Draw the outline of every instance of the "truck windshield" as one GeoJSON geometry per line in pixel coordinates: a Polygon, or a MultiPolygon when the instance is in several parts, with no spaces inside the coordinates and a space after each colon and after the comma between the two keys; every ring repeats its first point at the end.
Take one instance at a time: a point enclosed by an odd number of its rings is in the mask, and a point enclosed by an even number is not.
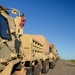
{"type": "Polygon", "coordinates": [[[8,22],[5,17],[3,17],[0,13],[0,36],[2,39],[11,40],[11,37],[9,27],[8,22]]]}
{"type": "Polygon", "coordinates": [[[52,52],[52,48],[50,46],[49,51],[50,54],[52,52]]]}

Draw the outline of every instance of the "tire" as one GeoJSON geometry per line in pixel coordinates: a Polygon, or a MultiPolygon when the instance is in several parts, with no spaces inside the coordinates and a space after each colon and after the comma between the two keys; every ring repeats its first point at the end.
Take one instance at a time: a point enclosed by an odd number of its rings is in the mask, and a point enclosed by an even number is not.
{"type": "Polygon", "coordinates": [[[33,71],[32,73],[32,67],[27,67],[25,68],[26,70],[26,75],[32,75],[33,71]]]}
{"type": "Polygon", "coordinates": [[[34,74],[32,75],[41,75],[41,66],[38,64],[34,66],[34,74]]]}
{"type": "Polygon", "coordinates": [[[49,68],[52,69],[54,68],[55,64],[54,62],[50,62],[49,64],[49,68]]]}
{"type": "Polygon", "coordinates": [[[47,60],[43,62],[43,67],[42,71],[45,75],[49,70],[49,60],[47,60]]]}

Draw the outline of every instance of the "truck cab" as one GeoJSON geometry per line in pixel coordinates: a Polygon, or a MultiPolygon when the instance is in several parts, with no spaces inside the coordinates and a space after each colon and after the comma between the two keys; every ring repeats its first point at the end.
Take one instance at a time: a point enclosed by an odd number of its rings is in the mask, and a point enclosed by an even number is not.
{"type": "Polygon", "coordinates": [[[8,11],[0,5],[0,75],[10,75],[15,74],[20,75],[18,74],[23,75],[25,75],[25,71],[23,65],[25,64],[23,63],[22,62],[22,58],[20,54],[19,56],[20,52],[20,43],[18,31],[18,28],[15,28],[20,25],[17,25],[19,22],[17,24],[16,20],[19,19],[20,22],[21,19],[20,15],[19,17],[18,15],[15,19],[10,16],[8,11]]]}

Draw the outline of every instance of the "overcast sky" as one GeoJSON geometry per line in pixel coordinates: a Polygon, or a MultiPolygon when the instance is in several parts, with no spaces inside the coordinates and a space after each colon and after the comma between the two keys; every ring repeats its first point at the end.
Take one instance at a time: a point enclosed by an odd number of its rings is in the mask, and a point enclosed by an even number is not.
{"type": "Polygon", "coordinates": [[[24,11],[26,19],[26,23],[24,27],[24,33],[27,34],[36,34],[43,35],[50,43],[54,44],[58,51],[59,56],[63,59],[75,59],[75,0],[0,0],[0,4],[7,8],[13,8],[11,7],[18,9],[19,11],[20,9],[21,15],[24,11]]]}

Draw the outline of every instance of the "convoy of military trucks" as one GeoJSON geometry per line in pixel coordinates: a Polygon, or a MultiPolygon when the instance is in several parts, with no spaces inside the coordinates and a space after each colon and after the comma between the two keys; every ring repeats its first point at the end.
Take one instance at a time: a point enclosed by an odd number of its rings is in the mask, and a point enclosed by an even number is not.
{"type": "Polygon", "coordinates": [[[41,75],[42,73],[46,74],[49,70],[49,69],[53,69],[57,60],[58,58],[59,60],[59,57],[56,49],[54,45],[49,42],[48,41],[43,35],[38,35],[24,34],[23,31],[23,26],[26,20],[24,17],[24,13],[23,15],[20,15],[20,11],[16,9],[12,8],[5,8],[0,5],[0,75],[41,75]],[[15,18],[11,17],[9,11],[10,9],[15,16],[15,18]]]}

